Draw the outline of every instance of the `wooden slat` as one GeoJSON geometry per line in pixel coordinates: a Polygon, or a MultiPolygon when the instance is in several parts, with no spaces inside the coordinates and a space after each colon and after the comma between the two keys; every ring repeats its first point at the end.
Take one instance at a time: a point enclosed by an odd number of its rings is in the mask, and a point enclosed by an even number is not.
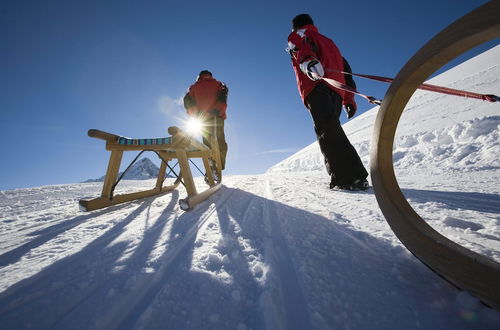
{"type": "Polygon", "coordinates": [[[199,150],[201,152],[207,152],[205,153],[210,154],[212,153],[212,149],[211,151],[209,147],[204,144],[196,140],[197,139],[192,138],[190,141],[190,145],[195,148],[199,150]]]}
{"type": "Polygon", "coordinates": [[[207,176],[208,182],[210,186],[214,186],[215,184],[215,183],[211,168],[207,157],[203,157],[202,159],[205,169],[205,175],[207,176]]]}
{"type": "Polygon", "coordinates": [[[106,174],[104,181],[102,192],[101,196],[109,199],[111,196],[113,185],[115,184],[119,170],[123,153],[122,151],[112,151],[110,157],[106,174]]]}
{"type": "Polygon", "coordinates": [[[113,196],[113,199],[102,197],[89,200],[80,200],[79,203],[86,211],[90,211],[99,209],[135,200],[139,199],[153,196],[157,195],[161,195],[172,191],[178,186],[179,182],[175,184],[167,187],[163,187],[161,190],[156,188],[148,190],[125,194],[117,195],[113,196]]]}
{"type": "Polygon", "coordinates": [[[222,171],[222,167],[221,156],[218,143],[217,137],[215,135],[211,135],[213,136],[210,136],[211,143],[210,141],[212,152],[212,157],[215,161],[217,168],[217,170],[220,174],[222,171]]]}
{"type": "Polygon", "coordinates": [[[180,208],[186,211],[191,209],[215,193],[221,188],[222,184],[220,183],[196,195],[190,196],[186,198],[179,201],[180,208]]]}
{"type": "Polygon", "coordinates": [[[100,139],[105,140],[109,142],[114,142],[118,141],[119,137],[118,135],[113,134],[105,132],[100,130],[94,129],[90,129],[88,132],[88,136],[91,137],[100,139]]]}
{"type": "Polygon", "coordinates": [[[211,152],[203,151],[188,151],[187,154],[188,157],[191,158],[197,158],[210,157],[212,153],[211,152]]]}
{"type": "Polygon", "coordinates": [[[194,182],[191,170],[189,165],[188,160],[186,153],[184,149],[178,149],[176,150],[177,158],[179,161],[179,165],[181,169],[182,176],[186,190],[187,190],[188,196],[193,196],[197,194],[196,188],[194,182]]]}
{"type": "Polygon", "coordinates": [[[161,161],[161,163],[157,179],[156,184],[156,189],[161,189],[166,173],[167,165],[165,161],[161,161]]]}
{"type": "Polygon", "coordinates": [[[210,151],[210,150],[205,144],[201,143],[184,132],[179,128],[175,126],[173,126],[168,128],[168,132],[173,136],[179,136],[188,139],[191,146],[200,150],[201,151],[210,151]]]}
{"type": "Polygon", "coordinates": [[[172,134],[172,141],[171,148],[176,149],[187,149],[188,147],[191,143],[191,138],[181,130],[176,127],[169,127],[169,133],[172,134]]]}
{"type": "Polygon", "coordinates": [[[107,143],[106,146],[106,150],[110,151],[114,150],[131,151],[153,150],[164,150],[171,149],[173,153],[174,151],[173,147],[172,149],[172,144],[148,145],[125,145],[114,143],[107,143]]]}

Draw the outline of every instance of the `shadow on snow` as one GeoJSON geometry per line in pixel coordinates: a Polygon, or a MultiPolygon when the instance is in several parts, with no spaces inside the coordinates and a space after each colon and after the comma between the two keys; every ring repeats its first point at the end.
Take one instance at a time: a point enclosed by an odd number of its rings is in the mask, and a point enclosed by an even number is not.
{"type": "MultiPolygon", "coordinates": [[[[454,299],[456,291],[418,262],[403,248],[354,230],[345,224],[237,189],[223,187],[219,193],[189,212],[176,215],[179,196],[175,191],[162,212],[152,220],[149,211],[156,198],[144,199],[130,214],[78,252],[54,263],[32,277],[19,282],[0,294],[0,324],[7,329],[21,329],[33,327],[41,329],[78,329],[101,328],[192,329],[278,328],[295,329],[368,328],[372,329],[425,327],[436,328],[474,328],[479,324],[467,323],[455,313],[454,299]],[[126,241],[114,242],[142,214],[154,225],[138,235],[143,235],[139,244],[131,251],[126,241]],[[150,257],[160,243],[166,249],[152,262],[150,257]],[[216,240],[210,244],[212,237],[200,238],[208,229],[217,232],[216,240]],[[206,263],[194,263],[195,254],[206,263]]],[[[57,235],[87,220],[86,215],[46,229],[32,241],[21,246],[9,255],[0,258],[4,262],[15,262],[32,248],[42,245],[57,235]]],[[[105,211],[88,215],[98,218],[105,211]]]]}

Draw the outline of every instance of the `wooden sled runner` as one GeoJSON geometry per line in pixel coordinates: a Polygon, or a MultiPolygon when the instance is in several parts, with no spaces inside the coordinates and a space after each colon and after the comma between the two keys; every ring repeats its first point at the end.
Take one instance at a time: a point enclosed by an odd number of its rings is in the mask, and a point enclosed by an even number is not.
{"type": "Polygon", "coordinates": [[[216,135],[212,133],[210,137],[211,149],[177,127],[173,126],[167,129],[171,137],[150,139],[131,139],[94,129],[88,130],[88,136],[106,141],[106,150],[111,152],[106,174],[103,185],[101,196],[93,199],[79,201],[80,206],[86,211],[90,211],[138,199],[166,193],[176,189],[181,182],[187,191],[187,197],[178,201],[182,210],[189,210],[219,190],[222,184],[215,181],[210,163],[214,164],[220,180],[221,176],[221,160],[216,135]],[[160,157],[162,161],[154,189],[118,195],[113,194],[117,182],[123,151],[153,151],[160,157]],[[189,162],[189,158],[202,158],[206,173],[206,180],[210,187],[205,191],[198,193],[195,186],[189,162]],[[180,174],[172,185],[163,186],[169,161],[177,158],[180,168],[180,174]]]}

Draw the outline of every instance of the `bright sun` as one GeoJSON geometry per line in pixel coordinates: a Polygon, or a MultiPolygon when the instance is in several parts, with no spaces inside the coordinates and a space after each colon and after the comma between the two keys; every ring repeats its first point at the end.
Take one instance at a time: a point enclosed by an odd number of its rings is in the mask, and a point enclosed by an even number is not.
{"type": "Polygon", "coordinates": [[[187,132],[193,135],[200,133],[203,127],[203,124],[201,120],[197,118],[191,117],[186,123],[186,128],[187,132]]]}

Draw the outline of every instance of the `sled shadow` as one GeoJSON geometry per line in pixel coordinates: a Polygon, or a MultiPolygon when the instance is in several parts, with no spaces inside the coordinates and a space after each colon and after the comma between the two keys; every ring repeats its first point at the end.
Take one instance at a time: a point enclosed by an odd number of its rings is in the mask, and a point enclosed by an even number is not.
{"type": "Polygon", "coordinates": [[[45,228],[30,233],[26,236],[35,236],[35,238],[24,244],[0,255],[0,267],[2,267],[17,262],[30,251],[42,245],[59,235],[80,225],[93,218],[113,212],[122,209],[129,207],[129,205],[120,204],[101,210],[86,213],[45,228]]]}
{"type": "MultiPolygon", "coordinates": [[[[112,244],[113,240],[125,232],[125,228],[142,214],[146,213],[146,223],[148,220],[148,211],[156,197],[150,197],[141,201],[134,210],[102,235],[90,243],[80,251],[56,262],[31,277],[19,282],[0,294],[0,324],[8,329],[43,328],[51,328],[70,329],[75,327],[73,319],[66,313],[84,305],[89,294],[99,295],[110,293],[103,284],[115,275],[118,258],[123,254],[127,247],[125,243],[112,244]],[[35,311],[30,312],[30,317],[18,313],[25,308],[30,308],[36,306],[35,311]],[[69,322],[74,325],[69,326],[64,322],[69,322]],[[43,292],[42,296],[36,292],[43,292]]],[[[174,191],[170,202],[157,220],[160,225],[165,224],[163,220],[171,213],[173,208],[178,203],[179,193],[174,191]]],[[[91,218],[100,216],[117,209],[126,207],[123,205],[104,210],[90,213],[84,216],[78,217],[80,223],[91,218]]],[[[147,246],[138,248],[135,252],[141,260],[144,256],[140,253],[147,253],[147,247],[156,240],[154,239],[149,240],[145,239],[142,243],[147,246]]],[[[58,232],[62,232],[75,226],[55,226],[58,232]]],[[[96,316],[101,313],[96,305],[86,311],[92,310],[96,316]]],[[[145,237],[156,236],[156,230],[145,233],[145,237]]],[[[44,239],[50,240],[45,235],[44,239]]]]}

